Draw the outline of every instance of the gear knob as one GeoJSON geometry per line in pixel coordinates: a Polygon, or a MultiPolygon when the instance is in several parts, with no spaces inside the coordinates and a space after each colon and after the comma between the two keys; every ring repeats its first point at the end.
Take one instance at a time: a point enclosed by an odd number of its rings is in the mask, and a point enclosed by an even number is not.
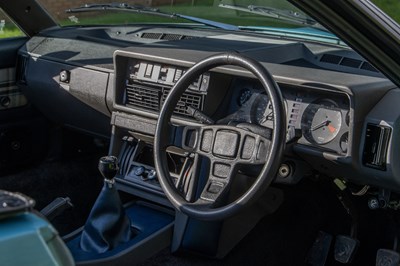
{"type": "Polygon", "coordinates": [[[114,156],[105,156],[100,158],[98,168],[103,177],[107,180],[113,180],[119,169],[118,164],[118,158],[114,156]]]}

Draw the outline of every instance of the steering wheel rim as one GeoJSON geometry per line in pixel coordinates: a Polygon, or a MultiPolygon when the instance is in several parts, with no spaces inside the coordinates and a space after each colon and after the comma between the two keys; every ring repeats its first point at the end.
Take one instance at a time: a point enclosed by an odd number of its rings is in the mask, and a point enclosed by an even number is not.
{"type": "Polygon", "coordinates": [[[281,161],[286,139],[286,115],[282,95],[278,86],[275,82],[271,74],[258,62],[253,59],[244,56],[237,53],[223,53],[214,55],[202,60],[190,68],[179,80],[170,91],[160,111],[159,117],[156,127],[154,143],[154,155],[155,167],[158,174],[159,182],[165,194],[175,208],[185,214],[191,217],[203,220],[218,220],[227,218],[237,213],[255,200],[268,188],[275,176],[281,161]],[[229,204],[215,208],[210,208],[210,205],[189,202],[184,199],[174,186],[168,168],[167,163],[166,150],[168,145],[171,132],[164,132],[170,128],[170,121],[175,107],[184,91],[188,88],[195,78],[212,69],[225,65],[230,65],[242,67],[252,73],[260,82],[265,89],[272,106],[274,114],[274,127],[269,150],[264,164],[259,175],[249,189],[238,198],[229,204]]]}

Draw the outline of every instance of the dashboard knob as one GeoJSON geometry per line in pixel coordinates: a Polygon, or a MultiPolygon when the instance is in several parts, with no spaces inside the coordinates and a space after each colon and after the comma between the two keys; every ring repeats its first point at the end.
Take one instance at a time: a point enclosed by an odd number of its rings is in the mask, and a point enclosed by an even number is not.
{"type": "Polygon", "coordinates": [[[2,97],[0,99],[0,103],[1,107],[4,107],[5,108],[9,106],[11,102],[11,99],[7,96],[2,97]]]}
{"type": "Polygon", "coordinates": [[[70,79],[70,72],[67,70],[62,70],[60,73],[59,77],[60,81],[65,83],[69,83],[70,79]]]}
{"type": "Polygon", "coordinates": [[[153,169],[149,171],[147,177],[147,179],[151,180],[156,178],[157,174],[155,170],[153,169]]]}
{"type": "Polygon", "coordinates": [[[143,166],[139,166],[135,168],[133,173],[135,174],[133,175],[144,177],[145,175],[145,168],[143,166]]]}

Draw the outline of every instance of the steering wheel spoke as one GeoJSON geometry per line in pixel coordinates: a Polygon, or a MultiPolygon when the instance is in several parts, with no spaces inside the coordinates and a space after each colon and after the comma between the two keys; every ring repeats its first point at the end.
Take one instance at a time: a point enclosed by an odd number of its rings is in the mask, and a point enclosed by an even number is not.
{"type": "Polygon", "coordinates": [[[166,143],[166,147],[171,146],[173,146],[184,150],[188,152],[192,152],[196,151],[197,147],[199,133],[200,129],[199,127],[189,126],[181,126],[170,124],[169,125],[169,132],[170,132],[168,140],[166,143]]]}
{"type": "Polygon", "coordinates": [[[236,165],[227,164],[227,161],[213,161],[210,168],[208,181],[202,191],[198,200],[203,203],[208,202],[210,206],[208,207],[218,207],[219,202],[223,201],[224,197],[228,194],[231,182],[233,177],[236,173],[236,165]]]}
{"type": "Polygon", "coordinates": [[[243,164],[262,164],[266,163],[270,149],[271,144],[271,140],[269,139],[254,133],[243,133],[243,139],[241,147],[240,156],[238,159],[238,163],[243,164]]]}

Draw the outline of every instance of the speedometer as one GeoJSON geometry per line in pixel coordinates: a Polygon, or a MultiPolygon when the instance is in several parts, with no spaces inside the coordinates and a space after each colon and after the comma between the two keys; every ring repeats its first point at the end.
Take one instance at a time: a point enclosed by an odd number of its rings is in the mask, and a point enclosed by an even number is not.
{"type": "Polygon", "coordinates": [[[319,144],[324,144],[328,143],[334,139],[338,134],[342,125],[342,115],[335,102],[328,99],[323,99],[325,100],[320,100],[309,105],[305,110],[302,119],[302,128],[303,134],[306,139],[312,143],[319,144]]]}

